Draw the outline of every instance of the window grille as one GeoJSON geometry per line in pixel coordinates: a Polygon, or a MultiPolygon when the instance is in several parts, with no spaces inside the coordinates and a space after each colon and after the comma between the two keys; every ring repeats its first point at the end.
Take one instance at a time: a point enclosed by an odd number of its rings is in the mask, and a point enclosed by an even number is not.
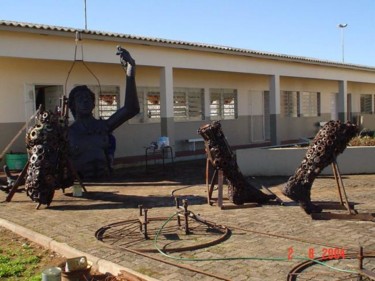
{"type": "Polygon", "coordinates": [[[88,88],[95,94],[96,100],[96,109],[98,113],[98,117],[102,119],[107,119],[113,114],[120,108],[120,87],[111,85],[101,85],[100,87],[96,85],[89,85],[88,88]]]}
{"type": "Polygon", "coordinates": [[[137,87],[137,91],[140,108],[139,114],[133,118],[128,121],[131,123],[141,123],[156,122],[160,122],[160,91],[158,87],[137,87]]]}
{"type": "Polygon", "coordinates": [[[204,89],[196,88],[174,88],[174,116],[175,120],[204,120],[204,89]]]}
{"type": "Polygon", "coordinates": [[[281,95],[281,112],[284,117],[297,117],[298,115],[298,92],[294,91],[283,91],[281,95]]]}
{"type": "Polygon", "coordinates": [[[320,116],[320,92],[310,92],[304,91],[300,92],[296,91],[281,91],[281,112],[282,116],[287,117],[313,117],[320,116]]]}
{"type": "Polygon", "coordinates": [[[304,117],[315,117],[320,115],[320,93],[318,92],[301,92],[299,93],[300,97],[300,112],[299,116],[304,117]]]}
{"type": "Polygon", "coordinates": [[[147,92],[146,99],[146,103],[145,112],[147,112],[147,117],[148,119],[159,120],[160,118],[160,93],[159,91],[151,90],[147,92]]]}
{"type": "Polygon", "coordinates": [[[233,89],[210,89],[210,116],[212,120],[229,119],[236,119],[238,115],[237,102],[237,90],[233,89]]]}
{"type": "Polygon", "coordinates": [[[372,95],[370,94],[361,94],[360,97],[360,109],[362,114],[371,114],[372,112],[372,95]]]}

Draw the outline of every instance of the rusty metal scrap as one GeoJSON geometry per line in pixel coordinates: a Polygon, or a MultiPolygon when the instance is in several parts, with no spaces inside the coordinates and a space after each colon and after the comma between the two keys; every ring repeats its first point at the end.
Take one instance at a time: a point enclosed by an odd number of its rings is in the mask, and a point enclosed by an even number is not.
{"type": "Polygon", "coordinates": [[[63,189],[72,186],[74,178],[70,171],[65,155],[68,153],[67,130],[66,126],[62,126],[60,116],[50,111],[43,111],[38,114],[36,118],[36,124],[27,131],[26,138],[26,146],[29,156],[29,163],[25,183],[26,193],[32,200],[41,204],[50,204],[53,198],[55,190],[61,188],[63,189]]]}
{"type": "Polygon", "coordinates": [[[337,156],[343,152],[349,142],[358,132],[357,126],[349,122],[343,123],[331,120],[324,125],[318,132],[309,146],[305,155],[300,165],[296,170],[293,176],[290,177],[286,185],[283,189],[282,193],[295,201],[300,203],[301,207],[309,214],[315,212],[321,212],[322,210],[319,206],[315,205],[311,202],[311,188],[315,179],[323,169],[334,162],[337,156]]]}
{"type": "Polygon", "coordinates": [[[198,130],[198,132],[204,139],[207,156],[213,167],[218,170],[222,170],[228,184],[228,199],[237,205],[241,205],[247,202],[267,203],[270,200],[275,199],[275,195],[271,194],[265,194],[246,181],[237,164],[235,156],[225,138],[220,122],[216,121],[209,124],[203,125],[198,130]]]}

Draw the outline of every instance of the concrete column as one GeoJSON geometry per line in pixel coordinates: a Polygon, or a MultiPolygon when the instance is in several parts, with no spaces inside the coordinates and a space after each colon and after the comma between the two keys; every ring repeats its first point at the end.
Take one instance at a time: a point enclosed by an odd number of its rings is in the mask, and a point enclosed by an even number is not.
{"type": "Polygon", "coordinates": [[[345,122],[348,120],[347,98],[347,81],[343,80],[342,81],[338,81],[338,87],[339,89],[337,102],[338,118],[340,121],[345,122]]]}
{"type": "Polygon", "coordinates": [[[272,145],[276,145],[280,144],[281,140],[280,139],[280,112],[280,76],[278,75],[272,75],[269,80],[270,100],[270,135],[271,143],[272,145]]]}
{"type": "Polygon", "coordinates": [[[170,145],[174,147],[175,141],[174,119],[173,102],[173,69],[170,65],[165,67],[161,68],[160,77],[160,91],[161,113],[161,135],[169,137],[170,145]]]}

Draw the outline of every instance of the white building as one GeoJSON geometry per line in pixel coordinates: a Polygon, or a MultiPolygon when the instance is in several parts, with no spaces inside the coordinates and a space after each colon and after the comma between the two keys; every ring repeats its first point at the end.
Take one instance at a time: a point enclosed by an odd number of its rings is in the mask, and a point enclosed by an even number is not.
{"type": "MultiPolygon", "coordinates": [[[[350,120],[370,129],[375,129],[374,101],[375,89],[375,67],[357,65],[286,55],[274,54],[234,48],[86,30],[6,21],[0,21],[0,129],[2,133],[0,141],[1,152],[41,103],[48,109],[55,109],[61,95],[66,94],[77,84],[88,84],[97,94],[96,117],[104,117],[124,103],[125,75],[115,54],[117,44],[127,49],[135,59],[137,64],[136,78],[142,113],[116,130],[117,146],[116,156],[118,162],[143,159],[146,147],[161,136],[168,136],[177,157],[199,153],[203,155],[203,143],[196,143],[196,152],[188,139],[198,138],[197,128],[214,120],[222,120],[223,129],[231,147],[248,147],[258,145],[279,144],[296,141],[301,138],[315,136],[319,123],[333,119],[350,120]]],[[[22,137],[11,147],[11,151],[25,151],[24,137],[22,137]]]]}

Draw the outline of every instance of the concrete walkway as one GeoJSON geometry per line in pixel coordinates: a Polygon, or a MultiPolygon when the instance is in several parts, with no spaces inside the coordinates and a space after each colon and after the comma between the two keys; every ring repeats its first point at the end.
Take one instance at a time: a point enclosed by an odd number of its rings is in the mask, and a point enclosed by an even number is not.
{"type": "MultiPolygon", "coordinates": [[[[17,192],[10,203],[0,203],[0,225],[62,254],[67,257],[86,255],[91,262],[102,272],[110,272],[115,275],[121,270],[126,270],[144,280],[239,280],[286,280],[289,271],[301,261],[298,257],[306,258],[310,255],[315,257],[333,253],[337,248],[347,255],[358,250],[360,244],[368,251],[375,252],[375,222],[343,220],[313,220],[294,204],[278,205],[268,205],[252,208],[242,208],[223,210],[207,204],[207,195],[205,183],[205,159],[186,162],[177,162],[173,167],[168,163],[164,169],[160,166],[150,166],[147,171],[142,167],[117,170],[111,182],[86,184],[88,192],[82,197],[73,197],[71,189],[67,189],[65,194],[58,190],[50,207],[41,206],[38,211],[24,192],[17,192]],[[176,210],[173,195],[188,200],[190,211],[211,222],[227,226],[231,231],[230,237],[218,244],[200,249],[171,253],[169,258],[153,250],[153,241],[144,241],[141,234],[137,231],[129,232],[128,227],[139,215],[138,204],[150,208],[148,214],[149,218],[162,218],[149,229],[151,237],[176,210]],[[106,226],[110,226],[104,232],[104,242],[96,240],[95,233],[106,226]],[[139,248],[150,250],[138,253],[139,248]]],[[[343,178],[350,201],[356,203],[356,209],[361,213],[375,212],[375,175],[350,175],[343,178]]],[[[167,245],[197,245],[204,241],[214,239],[217,231],[205,226],[193,230],[193,239],[186,240],[183,232],[166,234],[161,231],[160,240],[167,245]]],[[[330,177],[321,177],[316,180],[313,187],[312,197],[314,201],[337,201],[338,197],[334,179],[330,177]]],[[[350,273],[342,272],[323,266],[315,265],[309,269],[305,277],[309,280],[335,280],[350,273]]],[[[272,191],[279,194],[279,190],[288,178],[268,178],[255,178],[257,183],[270,187],[272,191]]],[[[327,260],[330,266],[352,271],[357,268],[358,260],[327,260]]],[[[375,259],[365,259],[365,268],[375,270],[375,259]]],[[[1,201],[5,200],[6,194],[0,193],[1,201]]]]}

